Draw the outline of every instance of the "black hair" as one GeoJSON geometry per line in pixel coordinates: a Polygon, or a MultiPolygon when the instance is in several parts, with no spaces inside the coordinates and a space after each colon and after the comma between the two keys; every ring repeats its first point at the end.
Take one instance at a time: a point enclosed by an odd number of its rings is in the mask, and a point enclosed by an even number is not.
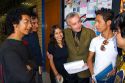
{"type": "MultiPolygon", "coordinates": [[[[51,31],[50,31],[50,43],[54,43],[55,46],[57,46],[57,42],[56,39],[54,38],[55,30],[58,29],[62,30],[62,32],[63,34],[65,33],[63,31],[62,28],[59,27],[58,25],[54,25],[51,27],[51,31]]],[[[63,45],[65,45],[64,37],[63,37],[62,43],[63,43],[63,45]]],[[[65,36],[63,35],[63,36],[65,36]]]]}
{"type": "Polygon", "coordinates": [[[125,12],[121,12],[123,13],[119,13],[113,20],[111,25],[111,29],[114,31],[118,31],[116,30],[120,29],[121,35],[124,39],[125,37],[125,12]]]}
{"type": "Polygon", "coordinates": [[[105,8],[101,8],[100,10],[95,11],[95,14],[98,15],[98,14],[102,16],[105,22],[108,22],[106,21],[111,20],[112,21],[114,17],[114,12],[110,9],[105,8]]]}
{"type": "Polygon", "coordinates": [[[17,9],[12,9],[8,12],[6,17],[5,24],[7,31],[8,36],[9,35],[14,32],[14,28],[13,24],[19,24],[20,20],[22,19],[22,15],[26,15],[30,16],[30,13],[28,9],[24,8],[15,8],[17,9]]]}
{"type": "Polygon", "coordinates": [[[31,13],[31,19],[36,19],[37,18],[38,20],[38,15],[36,13],[32,12],[31,13]]]}

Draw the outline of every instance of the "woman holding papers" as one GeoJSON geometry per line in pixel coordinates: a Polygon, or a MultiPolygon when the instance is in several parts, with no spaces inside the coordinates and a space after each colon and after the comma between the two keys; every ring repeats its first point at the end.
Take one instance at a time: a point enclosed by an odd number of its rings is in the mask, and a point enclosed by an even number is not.
{"type": "Polygon", "coordinates": [[[115,73],[115,69],[114,69],[116,65],[117,52],[116,39],[110,27],[112,20],[114,16],[112,11],[110,9],[106,9],[102,8],[101,10],[96,11],[95,27],[96,27],[99,32],[100,32],[102,33],[98,36],[92,39],[92,40],[90,44],[89,51],[90,51],[88,57],[88,61],[87,59],[88,66],[92,76],[92,82],[103,83],[114,83],[115,73]],[[94,64],[93,66],[93,59],[95,55],[95,59],[94,64]]]}
{"type": "Polygon", "coordinates": [[[63,64],[66,63],[68,54],[68,51],[65,43],[62,29],[57,25],[53,25],[51,28],[50,37],[50,41],[48,45],[48,50],[47,54],[50,64],[51,67],[50,72],[51,83],[56,83],[56,80],[61,81],[63,81],[64,78],[64,82],[58,82],[61,83],[67,83],[66,80],[67,73],[64,68],[63,64]]]}
{"type": "MultiPolygon", "coordinates": [[[[117,68],[119,72],[119,70],[123,70],[124,73],[125,71],[125,12],[122,13],[118,14],[114,19],[112,23],[112,29],[113,31],[116,35],[117,43],[118,47],[122,49],[122,52],[120,57],[119,58],[121,59],[118,59],[117,63],[118,61],[117,66],[118,64],[117,68]]],[[[118,77],[119,75],[121,79],[122,82],[124,78],[124,74],[123,76],[122,71],[120,71],[121,72],[117,73],[118,77]]],[[[116,81],[118,82],[116,83],[121,83],[121,82],[116,81]]],[[[125,79],[124,82],[123,83],[125,83],[125,79]]],[[[117,79],[117,76],[116,77],[117,79]]]]}

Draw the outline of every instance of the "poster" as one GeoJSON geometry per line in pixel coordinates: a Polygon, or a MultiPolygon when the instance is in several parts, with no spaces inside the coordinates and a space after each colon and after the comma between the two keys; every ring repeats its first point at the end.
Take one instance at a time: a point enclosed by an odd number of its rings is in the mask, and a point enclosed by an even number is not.
{"type": "MultiPolygon", "coordinates": [[[[68,13],[69,14],[71,12],[78,12],[81,18],[81,20],[83,24],[83,26],[86,26],[84,27],[89,28],[95,31],[96,35],[99,35],[99,32],[97,32],[96,27],[94,25],[95,23],[94,18],[96,17],[95,12],[97,10],[103,8],[101,7],[105,8],[112,9],[112,0],[65,0],[65,8],[64,13],[65,11],[64,16],[65,14],[64,19],[64,21],[68,13]]],[[[64,28],[67,28],[67,25],[65,21],[64,24],[64,28]]]]}

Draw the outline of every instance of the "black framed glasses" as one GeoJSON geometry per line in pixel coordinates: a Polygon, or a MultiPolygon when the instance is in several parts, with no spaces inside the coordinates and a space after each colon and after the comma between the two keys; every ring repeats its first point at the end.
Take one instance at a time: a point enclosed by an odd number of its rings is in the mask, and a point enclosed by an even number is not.
{"type": "Polygon", "coordinates": [[[107,45],[109,43],[108,40],[104,40],[100,48],[100,50],[105,51],[106,50],[105,45],[107,45]]]}

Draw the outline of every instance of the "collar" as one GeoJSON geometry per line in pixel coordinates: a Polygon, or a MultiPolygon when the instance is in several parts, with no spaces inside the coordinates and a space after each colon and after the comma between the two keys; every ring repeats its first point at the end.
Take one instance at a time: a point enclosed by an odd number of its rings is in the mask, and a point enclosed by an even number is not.
{"type": "Polygon", "coordinates": [[[80,34],[81,36],[82,28],[80,32],[74,32],[72,30],[73,38],[75,35],[75,33],[78,33],[76,34],[78,38],[79,40],[80,38],[80,34]]]}
{"type": "MultiPolygon", "coordinates": [[[[108,41],[112,41],[112,40],[116,39],[116,35],[114,35],[114,36],[108,39],[108,41]]],[[[105,39],[100,33],[99,38],[104,40],[105,40],[105,39]]]]}

